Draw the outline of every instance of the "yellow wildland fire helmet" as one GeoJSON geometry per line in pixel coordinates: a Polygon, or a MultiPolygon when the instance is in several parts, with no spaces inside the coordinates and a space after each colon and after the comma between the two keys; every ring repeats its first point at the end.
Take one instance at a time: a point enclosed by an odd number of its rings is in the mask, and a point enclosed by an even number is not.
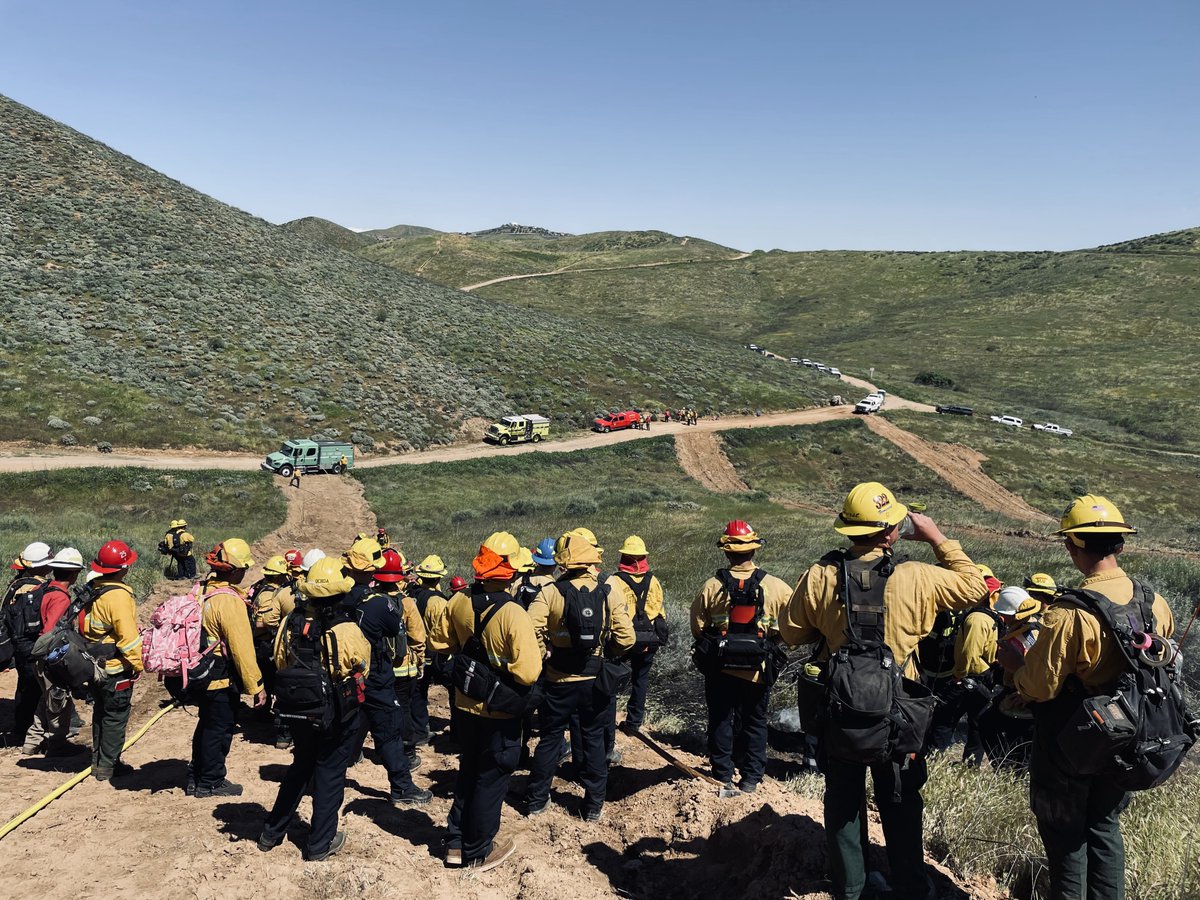
{"type": "Polygon", "coordinates": [[[216,559],[234,569],[247,569],[253,566],[254,562],[249,545],[244,540],[237,538],[231,538],[222,542],[215,550],[216,559]]]}
{"type": "Polygon", "coordinates": [[[1049,575],[1045,573],[1036,573],[1026,578],[1023,587],[1031,594],[1042,595],[1046,597],[1054,597],[1058,592],[1057,586],[1055,580],[1049,575]]]}
{"type": "Polygon", "coordinates": [[[1137,534],[1136,529],[1126,523],[1118,508],[1103,496],[1088,494],[1075,499],[1065,511],[1060,522],[1060,529],[1054,534],[1067,536],[1078,547],[1084,546],[1083,541],[1076,535],[1089,534],[1137,534]]]}
{"type": "Polygon", "coordinates": [[[375,538],[370,536],[358,538],[342,556],[346,566],[358,572],[373,572],[381,568],[384,564],[383,549],[375,538]]]}
{"type": "Polygon", "coordinates": [[[516,538],[510,532],[494,532],[484,541],[483,546],[499,556],[507,558],[512,556],[520,550],[520,545],[516,538]]]}
{"type": "Polygon", "coordinates": [[[843,509],[834,526],[836,531],[848,537],[870,535],[899,524],[909,513],[907,507],[897,501],[893,493],[880,482],[859,483],[848,494],[844,502],[843,509]]]}
{"type": "Polygon", "coordinates": [[[277,555],[271,557],[263,566],[263,575],[287,575],[289,572],[289,567],[285,558],[281,555],[277,555]]]}
{"type": "Polygon", "coordinates": [[[648,551],[645,542],[640,536],[634,535],[629,535],[619,550],[620,555],[639,557],[648,556],[648,551]]]}
{"type": "Polygon", "coordinates": [[[444,577],[447,571],[446,567],[441,557],[434,554],[425,557],[417,567],[415,571],[418,577],[427,578],[439,578],[444,577]]]}
{"type": "Polygon", "coordinates": [[[301,592],[308,598],[326,598],[348,593],[354,586],[353,580],[344,574],[341,560],[326,556],[313,563],[300,587],[301,592]]]}

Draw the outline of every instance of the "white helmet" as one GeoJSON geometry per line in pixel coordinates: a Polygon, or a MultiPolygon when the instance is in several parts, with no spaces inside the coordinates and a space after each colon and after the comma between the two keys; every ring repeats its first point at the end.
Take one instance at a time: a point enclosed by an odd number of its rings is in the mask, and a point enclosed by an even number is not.
{"type": "Polygon", "coordinates": [[[52,556],[51,549],[48,544],[38,541],[30,544],[21,552],[20,558],[25,565],[30,568],[39,568],[48,565],[52,556]]]}
{"type": "Polygon", "coordinates": [[[50,561],[50,568],[58,570],[79,570],[83,568],[83,559],[80,551],[72,547],[67,547],[60,550],[50,561]]]}
{"type": "Polygon", "coordinates": [[[1024,588],[1013,585],[1009,585],[1002,588],[999,592],[998,597],[992,609],[999,615],[1008,616],[1016,615],[1022,604],[1031,599],[1030,595],[1024,588]]]}
{"type": "Polygon", "coordinates": [[[302,562],[301,571],[308,572],[317,561],[327,556],[322,550],[314,548],[305,553],[302,562]]]}

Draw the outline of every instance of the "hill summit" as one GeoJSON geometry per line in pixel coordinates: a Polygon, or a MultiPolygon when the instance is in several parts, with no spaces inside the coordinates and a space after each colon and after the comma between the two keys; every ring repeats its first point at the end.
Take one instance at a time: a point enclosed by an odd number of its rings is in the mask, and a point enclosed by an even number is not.
{"type": "Polygon", "coordinates": [[[598,410],[625,405],[677,404],[736,409],[795,407],[820,394],[815,382],[750,358],[727,342],[676,336],[665,329],[643,330],[634,337],[612,327],[519,308],[435,285],[294,233],[314,230],[348,242],[350,231],[314,219],[283,229],[208,197],[8,98],[0,97],[0,180],[7,203],[0,210],[0,291],[7,299],[0,317],[0,434],[45,442],[261,449],[291,435],[348,436],[363,448],[420,446],[456,440],[505,412],[543,411],[561,424],[586,422],[598,410]]]}

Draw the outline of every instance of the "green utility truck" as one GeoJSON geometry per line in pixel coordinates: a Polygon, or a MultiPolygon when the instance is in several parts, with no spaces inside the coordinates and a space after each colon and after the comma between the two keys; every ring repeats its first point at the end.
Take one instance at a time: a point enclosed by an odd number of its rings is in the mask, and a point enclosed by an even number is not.
{"type": "Polygon", "coordinates": [[[524,415],[505,416],[500,421],[489,426],[483,437],[483,441],[505,445],[512,443],[530,442],[537,443],[550,435],[550,420],[540,415],[530,414],[524,415]]]}
{"type": "Polygon", "coordinates": [[[334,441],[315,441],[304,439],[293,439],[285,442],[277,452],[269,454],[261,464],[261,468],[289,479],[298,468],[304,474],[340,473],[354,465],[354,448],[351,443],[334,441]]]}

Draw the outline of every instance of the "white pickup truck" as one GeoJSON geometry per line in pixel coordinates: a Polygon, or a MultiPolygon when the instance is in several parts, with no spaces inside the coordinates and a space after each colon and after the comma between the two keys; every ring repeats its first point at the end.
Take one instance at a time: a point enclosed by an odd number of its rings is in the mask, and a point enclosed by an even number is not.
{"type": "Polygon", "coordinates": [[[886,397],[886,392],[881,391],[868,395],[856,404],[853,411],[860,414],[869,414],[877,411],[883,407],[886,397]]]}
{"type": "Polygon", "coordinates": [[[1011,427],[1022,428],[1024,427],[1023,419],[1011,415],[997,416],[990,416],[991,421],[1011,427]]]}
{"type": "Polygon", "coordinates": [[[1042,431],[1048,433],[1064,436],[1073,436],[1073,430],[1060,426],[1054,423],[1039,423],[1032,426],[1034,430],[1042,431]]]}

